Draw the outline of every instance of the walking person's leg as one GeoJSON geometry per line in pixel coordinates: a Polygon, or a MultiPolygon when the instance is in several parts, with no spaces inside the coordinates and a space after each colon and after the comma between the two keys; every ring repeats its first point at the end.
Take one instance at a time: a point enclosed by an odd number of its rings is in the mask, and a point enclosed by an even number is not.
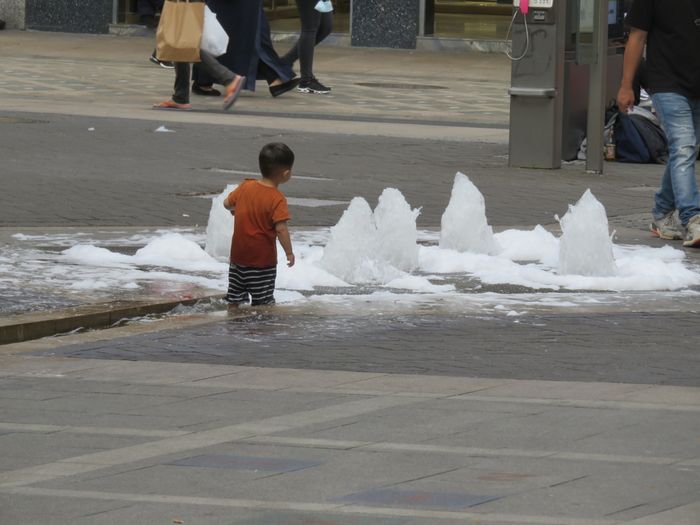
{"type": "Polygon", "coordinates": [[[328,93],[331,89],[318,82],[313,73],[314,51],[315,45],[328,35],[332,29],[332,13],[323,14],[314,9],[317,0],[296,0],[301,23],[301,32],[298,42],[282,59],[291,64],[298,58],[300,65],[301,80],[297,89],[302,92],[313,93],[328,93]]]}
{"type": "Polygon", "coordinates": [[[192,92],[204,96],[220,96],[221,92],[213,87],[214,80],[208,76],[199,63],[195,63],[193,66],[192,75],[192,92]]]}
{"type": "Polygon", "coordinates": [[[214,79],[216,82],[225,86],[223,107],[228,110],[235,102],[240,93],[245,81],[245,77],[238,75],[223,65],[212,55],[204,50],[200,50],[200,55],[201,61],[200,66],[204,72],[214,79]]]}
{"type": "Polygon", "coordinates": [[[268,21],[261,4],[259,15],[259,25],[257,49],[258,58],[257,77],[265,79],[268,84],[270,93],[273,97],[277,97],[297,87],[299,80],[294,74],[292,70],[291,64],[283,60],[277,53],[272,42],[270,29],[268,21]]]}
{"type": "Polygon", "coordinates": [[[674,208],[678,210],[681,222],[688,229],[684,244],[690,246],[700,246],[700,197],[696,180],[695,167],[700,139],[700,99],[690,99],[678,93],[657,93],[652,95],[652,99],[668,141],[669,151],[669,158],[660,189],[655,198],[654,217],[659,219],[662,214],[667,213],[674,208]]]}
{"type": "Polygon", "coordinates": [[[273,97],[277,97],[297,87],[299,83],[299,79],[296,77],[283,81],[276,70],[269,65],[261,58],[258,64],[258,78],[262,77],[268,84],[270,93],[273,97]]]}
{"type": "Polygon", "coordinates": [[[190,88],[191,64],[187,62],[174,62],[175,74],[174,92],[171,99],[152,106],[156,109],[183,110],[190,110],[191,106],[189,102],[190,88]]]}
{"type": "MultiPolygon", "coordinates": [[[[320,13],[321,17],[320,24],[316,32],[315,41],[315,45],[317,45],[323,41],[332,32],[333,22],[332,13],[320,13]]],[[[281,59],[291,65],[293,65],[299,58],[299,38],[289,50],[281,59]]]]}

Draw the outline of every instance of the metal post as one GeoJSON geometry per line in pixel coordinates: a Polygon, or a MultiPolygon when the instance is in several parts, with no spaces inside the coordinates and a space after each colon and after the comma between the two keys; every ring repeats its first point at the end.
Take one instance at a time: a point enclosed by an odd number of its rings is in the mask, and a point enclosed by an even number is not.
{"type": "Polygon", "coordinates": [[[607,61],[608,19],[609,0],[596,0],[594,20],[594,50],[595,58],[590,66],[589,89],[587,120],[587,150],[586,171],[591,173],[602,174],[604,165],[603,150],[603,131],[605,123],[605,100],[607,61]]]}

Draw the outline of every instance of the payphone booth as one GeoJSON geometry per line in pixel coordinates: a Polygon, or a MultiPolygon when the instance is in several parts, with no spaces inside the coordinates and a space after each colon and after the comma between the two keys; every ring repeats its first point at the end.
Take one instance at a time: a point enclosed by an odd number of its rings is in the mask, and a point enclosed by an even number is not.
{"type": "Polygon", "coordinates": [[[615,98],[622,73],[623,43],[624,0],[534,0],[524,1],[514,0],[512,35],[510,106],[509,165],[516,167],[543,168],[560,168],[562,160],[575,160],[582,139],[586,136],[592,112],[603,113],[605,107],[615,98]]]}
{"type": "Polygon", "coordinates": [[[509,165],[518,167],[541,168],[557,168],[561,166],[564,65],[566,34],[566,0],[537,0],[521,1],[515,0],[513,23],[511,29],[512,36],[510,106],[509,165]]]}

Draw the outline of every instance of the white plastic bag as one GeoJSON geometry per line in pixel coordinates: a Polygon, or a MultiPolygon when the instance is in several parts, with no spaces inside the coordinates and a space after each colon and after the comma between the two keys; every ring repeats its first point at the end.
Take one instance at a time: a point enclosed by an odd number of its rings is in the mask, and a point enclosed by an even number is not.
{"type": "Polygon", "coordinates": [[[227,49],[229,41],[229,36],[221,25],[216,16],[216,14],[211,11],[208,6],[205,6],[203,33],[200,46],[202,50],[206,51],[217,57],[225,53],[227,49]]]}

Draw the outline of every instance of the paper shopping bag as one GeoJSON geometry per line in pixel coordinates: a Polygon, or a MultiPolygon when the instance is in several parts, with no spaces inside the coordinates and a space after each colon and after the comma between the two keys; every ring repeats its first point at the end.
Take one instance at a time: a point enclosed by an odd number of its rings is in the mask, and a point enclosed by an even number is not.
{"type": "Polygon", "coordinates": [[[200,45],[204,22],[204,3],[199,1],[181,0],[166,0],[163,7],[156,35],[156,57],[162,61],[185,62],[200,62],[200,45]]]}

